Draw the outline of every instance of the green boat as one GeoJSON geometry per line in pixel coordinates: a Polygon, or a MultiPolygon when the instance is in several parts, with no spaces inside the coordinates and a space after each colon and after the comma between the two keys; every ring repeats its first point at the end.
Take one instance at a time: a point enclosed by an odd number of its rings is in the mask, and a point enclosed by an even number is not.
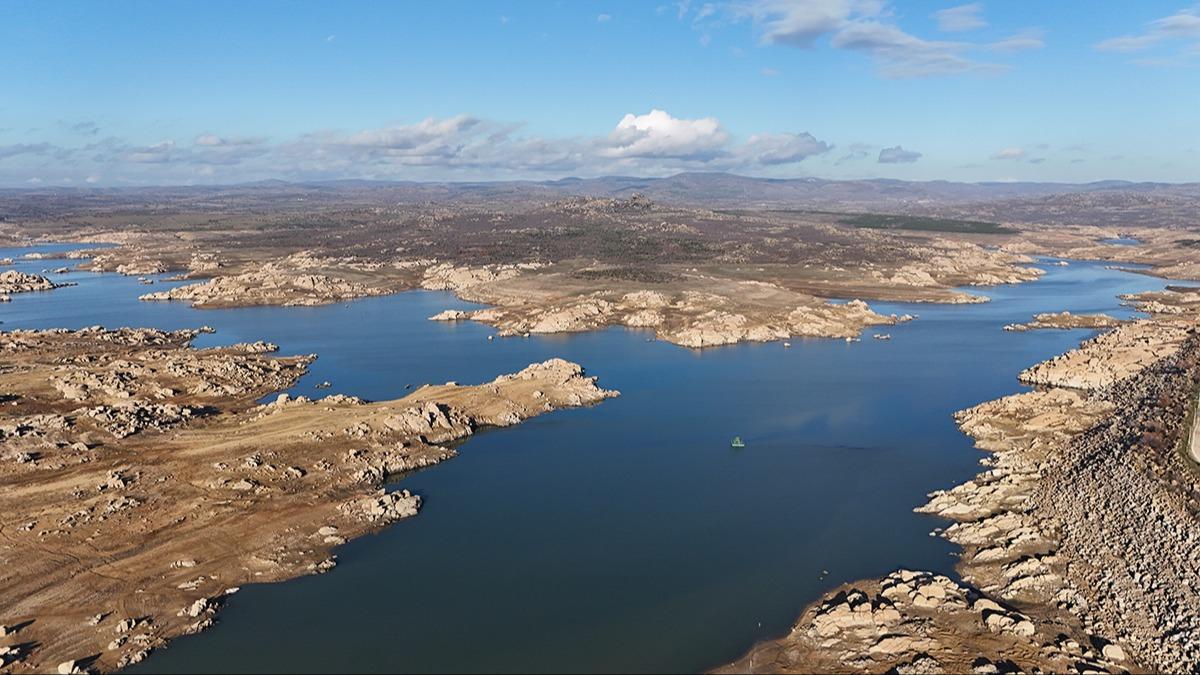
{"type": "Polygon", "coordinates": [[[739,436],[735,436],[731,443],[731,448],[744,448],[745,444],[739,436]]]}

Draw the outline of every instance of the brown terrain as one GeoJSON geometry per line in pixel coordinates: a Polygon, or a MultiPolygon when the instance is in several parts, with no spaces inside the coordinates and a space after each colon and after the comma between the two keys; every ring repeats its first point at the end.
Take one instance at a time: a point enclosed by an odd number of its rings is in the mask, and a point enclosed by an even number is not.
{"type": "Polygon", "coordinates": [[[313,357],[269,357],[274,345],[260,343],[199,350],[187,346],[195,332],[92,328],[80,331],[19,331],[0,334],[3,455],[0,459],[0,607],[3,668],[17,672],[109,670],[137,662],[170,638],[206,628],[226,597],[242,584],[277,581],[332,568],[332,547],[419,511],[420,497],[384,485],[408,472],[455,456],[454,445],[484,426],[508,426],[550,410],[598,402],[617,393],[598,388],[576,364],[554,359],[476,386],[424,386],[403,399],[370,403],[340,394],[314,401],[282,395],[269,404],[255,405],[255,399],[295,382],[313,357]]]}
{"type": "MultiPolygon", "coordinates": [[[[659,339],[692,348],[806,336],[856,340],[864,327],[912,320],[871,310],[870,301],[986,302],[963,288],[1036,281],[1033,255],[1144,265],[1146,273],[1175,278],[1200,278],[1197,186],[980,186],[811,181],[739,182],[703,174],[625,183],[618,179],[549,184],[301,185],[0,193],[0,242],[77,241],[80,268],[144,277],[170,272],[186,284],[159,291],[148,277],[144,301],[185,301],[197,307],[321,304],[421,288],[447,290],[486,308],[438,313],[430,319],[486,322],[503,337],[625,326],[652,330],[659,339]]],[[[505,426],[554,408],[593,403],[609,396],[574,364],[554,360],[480,386],[427,386],[398,401],[368,403],[349,397],[255,403],[296,381],[311,358],[275,358],[265,343],[199,350],[188,346],[195,333],[99,329],[0,333],[0,507],[0,670],[111,670],[137,661],[170,638],[207,627],[227,594],[242,584],[286,579],[331,568],[332,547],[418,510],[420,497],[383,488],[390,477],[454,456],[454,444],[481,426],[505,426]]],[[[1179,287],[1128,298],[1150,317],[1122,323],[1104,315],[1043,314],[1008,329],[1089,328],[1110,331],[1019,375],[1035,389],[959,412],[958,422],[989,454],[977,479],[932,496],[921,509],[952,523],[936,532],[963,547],[959,581],[909,569],[844,586],[807,608],[790,634],[757,646],[723,672],[937,672],[1189,670],[1199,668],[1195,470],[1190,440],[1197,378],[1199,290],[1179,287]]],[[[0,294],[53,289],[49,277],[3,272],[0,294]]]]}

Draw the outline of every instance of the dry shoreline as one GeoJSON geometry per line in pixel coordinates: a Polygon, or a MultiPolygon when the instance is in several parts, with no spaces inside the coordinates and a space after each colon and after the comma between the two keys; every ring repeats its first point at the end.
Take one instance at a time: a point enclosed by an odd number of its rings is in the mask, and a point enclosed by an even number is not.
{"type": "MultiPolygon", "coordinates": [[[[715,267],[664,265],[647,272],[645,281],[620,278],[627,270],[587,259],[551,263],[535,262],[470,266],[429,259],[394,258],[383,262],[302,251],[256,264],[252,269],[235,269],[209,254],[193,254],[177,278],[196,282],[142,295],[142,301],[185,301],[197,308],[221,308],[258,305],[311,306],[392,293],[414,288],[451,291],[461,299],[489,306],[467,313],[447,311],[430,318],[441,320],[474,320],[494,326],[500,336],[586,331],[616,325],[653,329],[659,339],[690,348],[801,337],[857,338],[866,327],[899,324],[913,317],[878,314],[860,299],[844,303],[829,302],[828,297],[863,297],[915,302],[956,303],[986,302],[986,297],[961,291],[959,287],[1019,283],[1039,278],[1043,271],[1029,265],[1034,259],[941,239],[932,243],[935,263],[911,263],[890,269],[871,268],[864,282],[850,282],[847,270],[837,268],[834,280],[814,289],[812,280],[797,281],[787,266],[772,265],[715,267]]],[[[92,256],[81,268],[134,275],[177,269],[137,244],[128,244],[99,253],[82,250],[65,254],[76,258],[92,256]]]]}
{"type": "Polygon", "coordinates": [[[755,645],[746,655],[716,672],[941,672],[1193,670],[1200,665],[1200,646],[1193,630],[1200,625],[1200,591],[1189,580],[1200,574],[1200,561],[1191,542],[1200,537],[1200,477],[1178,451],[1200,374],[1200,335],[1196,334],[1198,294],[1170,292],[1131,297],[1144,310],[1170,308],[1088,340],[1080,348],[1027,369],[1019,378],[1037,389],[984,403],[955,415],[962,429],[988,453],[983,474],[953,489],[932,493],[928,504],[917,509],[950,520],[952,526],[934,531],[963,547],[958,581],[924,572],[899,571],[881,579],[848,583],[807,607],[788,636],[755,645]]]}
{"type": "Polygon", "coordinates": [[[273,357],[274,345],[257,343],[198,350],[189,345],[196,331],[95,329],[0,332],[2,415],[0,419],[0,560],[0,668],[6,672],[113,670],[138,662],[173,638],[210,627],[225,598],[243,584],[280,581],[333,568],[333,547],[418,512],[421,498],[405,490],[387,491],[388,478],[456,456],[455,445],[483,426],[507,426],[554,409],[595,404],[618,393],[601,389],[577,365],[556,358],[477,386],[427,385],[401,399],[370,403],[341,394],[315,400],[282,396],[270,404],[255,405],[257,398],[295,383],[313,357],[273,357]]]}

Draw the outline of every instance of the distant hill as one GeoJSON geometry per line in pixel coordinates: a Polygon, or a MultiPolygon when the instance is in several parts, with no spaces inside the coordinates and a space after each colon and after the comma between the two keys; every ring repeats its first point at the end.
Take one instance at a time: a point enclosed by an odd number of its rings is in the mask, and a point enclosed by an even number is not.
{"type": "Polygon", "coordinates": [[[0,189],[0,217],[34,217],[56,201],[59,207],[108,207],[161,205],[229,208],[235,210],[299,209],[324,204],[383,206],[401,204],[452,203],[490,208],[517,207],[578,196],[627,197],[639,192],[656,203],[725,209],[793,209],[961,216],[958,210],[983,211],[996,220],[1041,220],[1060,211],[1075,212],[1099,220],[1118,220],[1135,208],[1151,219],[1156,206],[1167,206],[1176,225],[1200,202],[1200,184],[1138,183],[1112,180],[1089,183],[907,181],[887,179],[850,180],[757,178],[725,173],[688,172],[660,178],[613,176],[542,181],[440,182],[349,180],[295,182],[269,180],[235,185],[120,188],[64,188],[0,189]]]}

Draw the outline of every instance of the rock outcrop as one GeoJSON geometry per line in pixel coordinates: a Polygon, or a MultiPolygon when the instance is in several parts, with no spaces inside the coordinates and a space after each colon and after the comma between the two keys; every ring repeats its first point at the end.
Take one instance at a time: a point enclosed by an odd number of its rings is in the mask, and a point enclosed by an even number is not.
{"type": "Polygon", "coordinates": [[[51,290],[60,286],[44,276],[24,273],[16,270],[7,270],[0,273],[0,293],[5,295],[28,292],[51,290]]]}
{"type": "Polygon", "coordinates": [[[305,274],[288,271],[269,263],[257,270],[237,275],[216,277],[206,282],[181,286],[140,296],[141,301],[188,301],[198,308],[257,305],[312,306],[387,293],[387,291],[360,283],[320,274],[305,274]]]}

